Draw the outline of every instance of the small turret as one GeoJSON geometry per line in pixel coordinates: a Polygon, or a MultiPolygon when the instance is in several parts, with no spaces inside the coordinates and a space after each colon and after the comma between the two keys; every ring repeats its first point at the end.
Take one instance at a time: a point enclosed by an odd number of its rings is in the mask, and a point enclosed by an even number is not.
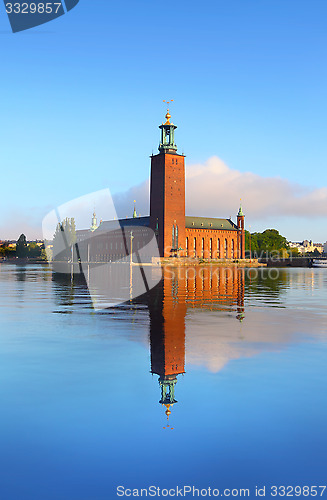
{"type": "Polygon", "coordinates": [[[240,203],[240,207],[238,213],[238,217],[244,217],[244,215],[242,210],[242,206],[240,203]]]}
{"type": "Polygon", "coordinates": [[[175,384],[177,383],[177,377],[173,375],[167,375],[169,376],[159,377],[159,384],[161,388],[161,398],[159,403],[166,408],[165,412],[167,419],[167,426],[163,429],[174,429],[169,424],[169,418],[171,414],[171,409],[176,402],[174,395],[175,384]]]}
{"type": "Polygon", "coordinates": [[[90,231],[94,231],[98,228],[96,214],[94,211],[92,219],[92,224],[90,228],[90,231]]]}
{"type": "MultiPolygon", "coordinates": [[[[167,121],[158,127],[161,129],[161,141],[158,149],[160,153],[174,153],[177,151],[177,147],[174,141],[174,131],[176,130],[177,126],[170,122],[171,114],[170,116],[169,107],[165,116],[166,120],[167,121]]],[[[172,101],[167,101],[167,105],[169,106],[169,104],[172,101]]]]}
{"type": "Polygon", "coordinates": [[[237,237],[238,249],[238,258],[243,259],[245,258],[245,240],[244,221],[244,217],[245,217],[242,209],[242,205],[240,203],[240,207],[237,216],[237,221],[238,233],[237,237]]]}
{"type": "Polygon", "coordinates": [[[137,218],[137,215],[135,205],[136,201],[134,199],[134,207],[133,214],[133,218],[137,218]]]}

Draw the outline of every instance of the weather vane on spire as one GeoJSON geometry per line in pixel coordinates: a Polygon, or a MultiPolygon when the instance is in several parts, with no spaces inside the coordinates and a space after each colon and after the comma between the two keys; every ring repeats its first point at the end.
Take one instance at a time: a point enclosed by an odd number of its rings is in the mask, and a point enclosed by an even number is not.
{"type": "Polygon", "coordinates": [[[170,121],[171,116],[169,112],[169,105],[172,101],[173,103],[173,99],[172,99],[168,101],[164,100],[162,101],[165,102],[167,105],[167,115],[166,113],[165,117],[167,120],[165,124],[165,125],[169,125],[170,123],[169,119],[170,121]]]}
{"type": "Polygon", "coordinates": [[[168,101],[164,100],[162,101],[165,102],[167,105],[167,111],[169,111],[169,105],[172,101],[173,103],[173,99],[172,99],[168,101]]]}

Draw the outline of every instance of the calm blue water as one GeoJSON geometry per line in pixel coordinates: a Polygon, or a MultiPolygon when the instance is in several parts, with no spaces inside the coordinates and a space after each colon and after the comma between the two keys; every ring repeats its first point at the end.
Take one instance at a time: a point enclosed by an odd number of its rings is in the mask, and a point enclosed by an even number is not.
{"type": "Polygon", "coordinates": [[[198,268],[187,274],[185,269],[166,272],[164,281],[149,295],[117,308],[94,312],[86,286],[79,280],[53,275],[50,267],[0,264],[1,315],[0,412],[0,500],[109,500],[117,498],[116,487],[146,488],[152,485],[162,488],[190,485],[199,488],[250,488],[250,498],[255,498],[255,486],[286,485],[327,485],[327,342],[327,317],[326,313],[327,269],[319,269],[259,270],[230,271],[198,268]],[[168,422],[161,400],[160,376],[164,388],[174,385],[176,403],[169,407],[171,413],[168,422]]]}

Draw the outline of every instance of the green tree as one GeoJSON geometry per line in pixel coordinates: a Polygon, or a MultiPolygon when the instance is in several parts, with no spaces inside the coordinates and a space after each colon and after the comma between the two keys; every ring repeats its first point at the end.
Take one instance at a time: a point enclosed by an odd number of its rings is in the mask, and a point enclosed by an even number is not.
{"type": "Polygon", "coordinates": [[[277,256],[284,257],[289,247],[288,246],[287,239],[281,235],[279,233],[276,229],[267,229],[261,233],[257,232],[250,234],[246,230],[245,239],[245,244],[247,253],[249,253],[250,243],[250,237],[251,239],[251,252],[252,256],[257,257],[277,256]]]}
{"type": "Polygon", "coordinates": [[[56,230],[53,239],[53,260],[60,261],[69,261],[71,258],[71,248],[76,242],[76,227],[74,218],[65,218],[62,222],[57,224],[56,230]]]}
{"type": "Polygon", "coordinates": [[[6,244],[1,247],[1,253],[6,257],[12,258],[16,256],[16,249],[8,246],[6,244]]]}
{"type": "Polygon", "coordinates": [[[28,252],[27,245],[26,236],[23,234],[21,234],[16,244],[16,256],[22,258],[28,257],[27,256],[28,252]]]}
{"type": "Polygon", "coordinates": [[[289,248],[288,252],[290,257],[300,257],[303,255],[298,251],[300,250],[296,247],[292,247],[294,248],[289,248]]]}
{"type": "Polygon", "coordinates": [[[41,247],[36,244],[38,243],[34,242],[31,242],[28,246],[28,257],[31,258],[39,258],[41,255],[41,247]]]}
{"type": "MultiPolygon", "coordinates": [[[[44,249],[46,248],[41,248],[41,253],[40,258],[45,261],[47,261],[48,259],[48,255],[46,250],[44,249]]],[[[52,260],[50,258],[50,252],[49,254],[49,260],[52,260]]]]}

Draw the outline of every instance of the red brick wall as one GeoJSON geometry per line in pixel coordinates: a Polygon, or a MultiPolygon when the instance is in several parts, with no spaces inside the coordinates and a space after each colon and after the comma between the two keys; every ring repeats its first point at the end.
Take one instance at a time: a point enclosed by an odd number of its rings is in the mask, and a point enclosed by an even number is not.
{"type": "Polygon", "coordinates": [[[237,246],[238,244],[238,235],[237,231],[230,231],[206,229],[194,229],[186,228],[186,238],[188,238],[188,250],[187,255],[191,257],[201,257],[206,259],[215,258],[238,258],[237,246]],[[196,256],[194,253],[194,238],[196,238],[196,256]],[[227,256],[225,250],[225,240],[227,240],[227,256]],[[212,240],[212,244],[210,246],[210,240],[212,240]],[[219,241],[219,250],[218,247],[218,239],[219,241]],[[204,240],[202,244],[202,239],[204,240]]]}
{"type": "MultiPolygon", "coordinates": [[[[168,257],[171,255],[172,243],[172,232],[173,226],[178,227],[178,247],[185,249],[185,175],[184,156],[172,154],[162,154],[151,157],[151,175],[150,198],[150,227],[154,230],[158,219],[159,231],[159,251],[161,256],[168,257]]],[[[183,255],[182,251],[179,255],[183,255]]]]}

